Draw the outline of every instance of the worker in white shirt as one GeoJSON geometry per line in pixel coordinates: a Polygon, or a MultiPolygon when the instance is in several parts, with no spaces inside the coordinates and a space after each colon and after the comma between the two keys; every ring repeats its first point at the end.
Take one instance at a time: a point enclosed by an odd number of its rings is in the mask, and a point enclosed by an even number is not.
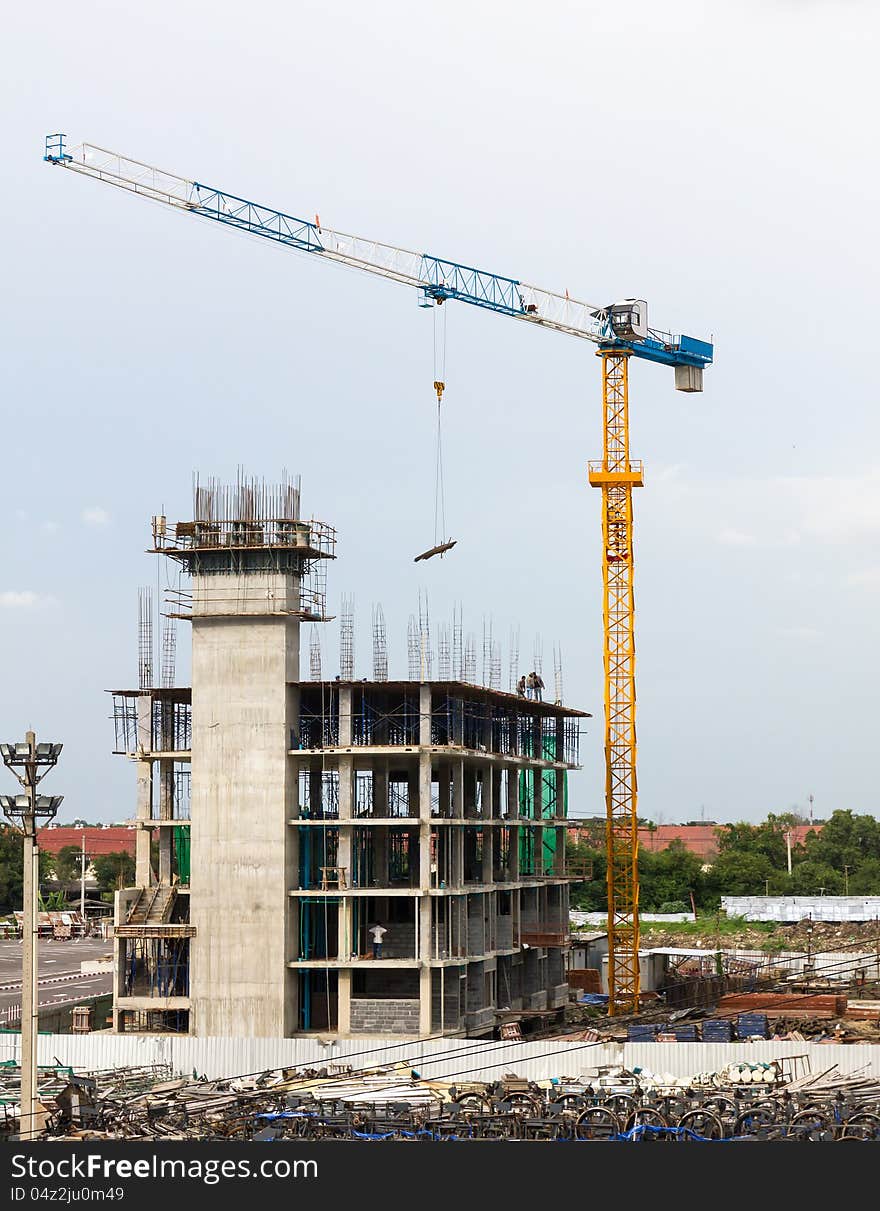
{"type": "Polygon", "coordinates": [[[381,958],[382,943],[385,934],[389,931],[378,921],[369,931],[372,939],[372,944],[373,958],[377,959],[381,958]]]}

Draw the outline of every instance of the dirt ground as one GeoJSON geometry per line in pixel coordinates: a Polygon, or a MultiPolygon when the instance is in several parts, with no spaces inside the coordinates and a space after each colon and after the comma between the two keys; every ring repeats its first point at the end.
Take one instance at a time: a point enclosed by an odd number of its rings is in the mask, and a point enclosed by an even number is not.
{"type": "MultiPolygon", "coordinates": [[[[809,935],[809,923],[805,921],[789,925],[750,925],[744,922],[741,928],[731,928],[732,922],[726,920],[717,934],[708,920],[702,930],[686,929],[677,930],[674,926],[654,926],[644,922],[641,931],[641,944],[646,947],[710,947],[718,944],[725,949],[806,950],[809,935]]],[[[880,921],[839,924],[813,921],[812,926],[812,947],[815,951],[841,949],[862,943],[866,950],[880,947],[880,921]]]]}

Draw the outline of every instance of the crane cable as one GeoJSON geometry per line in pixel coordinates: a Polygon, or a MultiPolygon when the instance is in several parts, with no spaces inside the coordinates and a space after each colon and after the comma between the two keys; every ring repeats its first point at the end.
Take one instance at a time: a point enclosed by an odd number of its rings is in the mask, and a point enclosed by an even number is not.
{"type": "Polygon", "coordinates": [[[445,309],[440,313],[440,302],[434,309],[433,342],[434,366],[434,388],[437,398],[437,421],[434,513],[434,543],[436,547],[446,541],[445,495],[443,473],[442,444],[442,398],[445,386],[446,340],[447,330],[445,309]],[[438,321],[438,311],[442,318],[438,321]]]}

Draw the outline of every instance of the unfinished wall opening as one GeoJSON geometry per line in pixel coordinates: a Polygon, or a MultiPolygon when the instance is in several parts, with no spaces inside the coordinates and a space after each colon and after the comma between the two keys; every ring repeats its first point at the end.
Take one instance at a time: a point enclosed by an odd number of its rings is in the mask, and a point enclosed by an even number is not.
{"type": "Polygon", "coordinates": [[[307,1032],[336,1029],[337,1023],[338,999],[338,979],[336,971],[324,970],[306,970],[294,973],[296,986],[295,993],[299,1009],[298,1018],[298,1029],[307,1032]]]}
{"type": "Polygon", "coordinates": [[[337,819],[339,812],[339,770],[324,769],[319,765],[309,765],[300,768],[298,780],[298,813],[301,818],[316,819],[337,819]]]}
{"type": "Polygon", "coordinates": [[[119,941],[124,950],[122,961],[122,996],[184,997],[189,995],[189,956],[190,940],[186,938],[126,938],[119,941]]]}
{"type": "Polygon", "coordinates": [[[124,1033],[162,1033],[189,1034],[189,1010],[121,1010],[118,1014],[117,1031],[124,1033]]]}
{"type": "Polygon", "coordinates": [[[417,902],[404,897],[353,898],[350,903],[352,951],[358,958],[368,959],[372,958],[372,939],[369,931],[375,924],[382,924],[387,931],[383,938],[381,959],[415,959],[417,954],[417,902]]]}
{"type": "Polygon", "coordinates": [[[299,855],[298,888],[302,890],[323,889],[327,879],[327,872],[337,866],[338,840],[339,831],[337,827],[307,827],[303,826],[298,829],[299,839],[299,855]]]}
{"type": "Polygon", "coordinates": [[[445,966],[432,970],[432,1033],[446,1033],[460,1031],[463,1026],[463,1011],[466,976],[464,966],[445,966]]]}
{"type": "Polygon", "coordinates": [[[307,960],[333,959],[338,957],[338,922],[340,903],[338,898],[328,897],[309,897],[302,900],[299,908],[298,957],[307,960]]]}

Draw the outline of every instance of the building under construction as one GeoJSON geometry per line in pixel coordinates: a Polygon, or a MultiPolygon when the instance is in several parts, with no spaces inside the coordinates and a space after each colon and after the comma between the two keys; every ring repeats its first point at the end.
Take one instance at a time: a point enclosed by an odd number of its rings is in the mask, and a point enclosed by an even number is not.
{"type": "Polygon", "coordinates": [[[581,712],[467,682],[460,650],[445,679],[432,681],[423,658],[408,681],[387,680],[387,657],[374,659],[374,680],[354,681],[350,618],[342,620],[341,676],[326,681],[313,658],[308,681],[300,673],[300,623],[325,620],[325,562],[335,557],[335,532],[322,522],[300,520],[299,489],[284,482],[278,489],[240,480],[234,487],[196,486],[193,520],[169,526],[164,517],[153,518],[153,552],[178,563],[187,583],[172,594],[172,613],[192,624],[192,687],[176,687],[167,659],[157,688],[143,642],[139,687],[113,692],[116,750],[134,762],[137,774],[137,884],[116,895],[114,1021],[117,1031],[173,1031],[205,1036],[287,1036],[304,1032],[414,1036],[491,1034],[501,1022],[560,1016],[567,997],[564,956],[569,928],[564,838],[568,771],[577,767],[581,712]],[[373,949],[373,928],[385,928],[378,956],[373,949]]]}

